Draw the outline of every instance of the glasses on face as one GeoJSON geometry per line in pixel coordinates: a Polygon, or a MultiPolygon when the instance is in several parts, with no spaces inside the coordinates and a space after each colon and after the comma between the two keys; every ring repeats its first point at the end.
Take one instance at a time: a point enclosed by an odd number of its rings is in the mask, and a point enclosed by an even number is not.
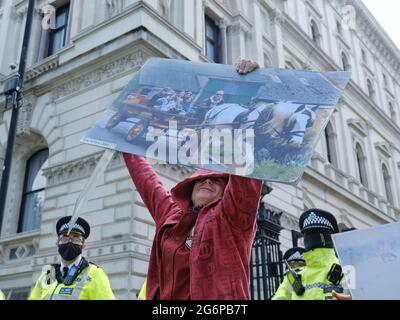
{"type": "Polygon", "coordinates": [[[79,244],[83,242],[83,238],[81,236],[75,235],[61,235],[58,240],[59,242],[59,243],[63,244],[71,242],[75,244],[79,244]]]}

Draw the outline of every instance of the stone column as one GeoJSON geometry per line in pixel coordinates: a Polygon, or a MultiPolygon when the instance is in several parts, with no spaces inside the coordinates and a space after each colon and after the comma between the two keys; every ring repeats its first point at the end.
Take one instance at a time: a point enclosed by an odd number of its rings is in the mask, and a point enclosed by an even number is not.
{"type": "Polygon", "coordinates": [[[221,19],[218,23],[218,24],[220,31],[220,37],[221,41],[220,42],[220,47],[221,63],[226,64],[227,64],[227,24],[225,20],[223,19],[221,19]]]}
{"type": "Polygon", "coordinates": [[[183,28],[184,32],[190,36],[195,39],[196,38],[195,29],[195,19],[193,19],[196,15],[197,13],[195,3],[193,0],[191,1],[184,1],[184,9],[183,24],[183,28]]]}
{"type": "Polygon", "coordinates": [[[203,0],[196,0],[196,13],[195,34],[195,40],[197,44],[203,48],[203,54],[205,54],[205,8],[207,5],[207,1],[203,0]]]}
{"type": "Polygon", "coordinates": [[[229,30],[230,44],[230,55],[228,58],[228,62],[230,58],[231,62],[235,62],[238,57],[247,58],[246,56],[245,43],[245,30],[243,26],[240,22],[236,22],[236,23],[230,26],[228,30],[229,30]]]}
{"type": "Polygon", "coordinates": [[[382,180],[378,178],[378,176],[377,172],[381,172],[380,166],[376,156],[376,151],[374,147],[373,149],[373,143],[371,137],[372,129],[373,131],[372,124],[368,121],[366,121],[367,129],[367,140],[369,157],[371,160],[366,171],[368,176],[369,176],[368,183],[369,190],[373,191],[379,194],[385,194],[380,183],[372,183],[373,181],[377,182],[382,180]],[[379,170],[373,170],[373,168],[379,168],[379,170]]]}
{"type": "Polygon", "coordinates": [[[70,43],[71,31],[71,25],[73,20],[74,10],[75,0],[70,0],[70,5],[68,18],[66,34],[66,45],[70,43]]]}
{"type": "Polygon", "coordinates": [[[264,66],[265,62],[264,60],[263,37],[261,25],[266,23],[266,21],[262,21],[262,17],[258,1],[252,0],[251,5],[253,8],[254,21],[254,25],[253,30],[252,29],[254,39],[253,42],[255,49],[254,54],[250,57],[259,63],[260,66],[264,66]]]}
{"type": "Polygon", "coordinates": [[[392,177],[391,181],[392,190],[393,204],[395,207],[400,208],[400,197],[399,199],[400,191],[400,186],[398,182],[392,183],[392,182],[397,180],[392,178],[397,177],[400,170],[399,169],[396,164],[396,162],[394,158],[394,154],[395,152],[393,144],[390,143],[389,147],[390,149],[391,156],[390,160],[391,164],[388,169],[389,169],[390,176],[392,177]]]}
{"type": "Polygon", "coordinates": [[[38,61],[39,53],[40,49],[41,35],[43,29],[42,26],[42,13],[40,9],[35,9],[34,12],[33,17],[31,34],[28,55],[27,65],[28,67],[34,64],[38,61]]]}
{"type": "Polygon", "coordinates": [[[73,6],[70,9],[70,14],[72,18],[71,23],[69,35],[69,39],[73,38],[79,33],[82,28],[82,21],[84,13],[83,12],[83,0],[74,0],[73,6]]]}
{"type": "Polygon", "coordinates": [[[343,100],[339,100],[336,109],[338,111],[339,117],[340,138],[338,140],[338,154],[342,155],[346,155],[345,157],[339,156],[338,158],[340,165],[344,172],[351,176],[357,176],[354,165],[356,162],[354,150],[353,145],[353,140],[350,133],[344,114],[346,106],[344,104],[343,100]]]}
{"type": "MultiPolygon", "coordinates": [[[[9,54],[10,44],[17,40],[11,36],[11,32],[15,27],[13,29],[13,24],[16,21],[12,18],[13,10],[12,1],[7,1],[3,1],[3,13],[0,20],[0,61],[2,62],[0,65],[0,73],[5,75],[10,73],[9,64],[14,61],[10,61],[11,56],[9,54]]],[[[14,57],[11,58],[14,59],[14,57]]]]}
{"type": "Polygon", "coordinates": [[[285,66],[284,54],[283,43],[282,27],[283,17],[282,13],[279,10],[275,9],[272,14],[272,32],[275,44],[275,49],[274,53],[275,57],[275,63],[278,68],[284,68],[285,66]]]}
{"type": "MultiPolygon", "coordinates": [[[[80,14],[82,18],[81,22],[82,24],[82,30],[91,27],[95,24],[96,16],[96,1],[83,1],[82,4],[83,8],[80,14]]],[[[75,12],[72,13],[75,14],[75,12]]]]}

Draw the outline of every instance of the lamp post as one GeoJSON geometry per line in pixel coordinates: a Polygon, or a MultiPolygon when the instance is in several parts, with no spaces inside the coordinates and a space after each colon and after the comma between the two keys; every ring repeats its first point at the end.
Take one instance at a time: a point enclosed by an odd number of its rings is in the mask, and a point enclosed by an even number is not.
{"type": "Polygon", "coordinates": [[[27,55],[31,31],[34,8],[34,0],[29,0],[28,6],[26,23],[24,33],[23,41],[20,58],[18,73],[16,77],[6,82],[5,87],[5,94],[12,96],[12,112],[8,136],[6,154],[4,163],[1,183],[0,188],[0,236],[1,234],[2,224],[3,220],[6,200],[9,178],[11,169],[12,157],[14,149],[15,140],[18,116],[19,109],[21,106],[23,85],[26,66],[27,55]]]}

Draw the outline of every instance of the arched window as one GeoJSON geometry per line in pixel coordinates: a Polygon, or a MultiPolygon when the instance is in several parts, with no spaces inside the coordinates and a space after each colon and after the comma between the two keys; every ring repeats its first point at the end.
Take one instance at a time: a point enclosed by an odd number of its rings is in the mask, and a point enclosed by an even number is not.
{"type": "Polygon", "coordinates": [[[387,201],[393,204],[393,200],[391,184],[391,178],[389,174],[389,172],[385,164],[383,164],[382,167],[382,173],[384,182],[386,197],[387,201]]]}
{"type": "Polygon", "coordinates": [[[351,67],[349,63],[349,61],[345,53],[343,51],[341,55],[342,62],[342,66],[344,71],[347,71],[351,69],[351,67]]]}
{"type": "Polygon", "coordinates": [[[318,45],[320,44],[321,33],[320,35],[318,27],[314,20],[311,20],[310,26],[311,28],[311,33],[313,41],[318,45]]]}
{"type": "Polygon", "coordinates": [[[44,149],[34,154],[27,162],[24,186],[22,195],[21,210],[18,227],[18,232],[23,232],[37,229],[40,227],[42,211],[44,202],[44,192],[46,183],[46,179],[43,174],[43,169],[47,166],[47,162],[49,153],[48,149],[44,149]]]}
{"type": "Polygon", "coordinates": [[[285,69],[289,69],[293,70],[296,69],[294,65],[289,61],[285,61],[285,69]]]}
{"type": "Polygon", "coordinates": [[[383,81],[384,87],[387,87],[388,83],[387,79],[386,74],[381,75],[383,76],[383,81]]]}
{"type": "Polygon", "coordinates": [[[390,101],[389,104],[389,108],[390,116],[392,120],[392,121],[396,122],[396,113],[392,103],[390,101]]]}
{"type": "Polygon", "coordinates": [[[271,60],[267,54],[264,54],[264,67],[271,67],[272,65],[271,60]]]}
{"type": "Polygon", "coordinates": [[[335,135],[332,124],[330,123],[329,122],[325,130],[326,147],[327,153],[327,160],[333,165],[337,167],[336,147],[335,142],[335,135]]]}
{"type": "Polygon", "coordinates": [[[362,184],[366,187],[368,187],[367,173],[366,168],[366,158],[360,144],[357,143],[356,146],[356,156],[359,174],[359,178],[361,183],[362,184]]]}
{"type": "Polygon", "coordinates": [[[371,81],[370,79],[367,79],[367,84],[368,94],[371,99],[374,99],[375,95],[375,91],[371,81]]]}

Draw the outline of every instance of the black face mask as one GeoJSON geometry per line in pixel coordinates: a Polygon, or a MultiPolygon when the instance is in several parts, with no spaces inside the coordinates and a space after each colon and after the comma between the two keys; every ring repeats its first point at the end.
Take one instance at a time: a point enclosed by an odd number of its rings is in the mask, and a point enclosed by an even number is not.
{"type": "Polygon", "coordinates": [[[67,261],[71,261],[81,254],[82,250],[81,245],[77,244],[74,244],[70,242],[68,243],[59,245],[58,251],[62,258],[67,261]]]}

